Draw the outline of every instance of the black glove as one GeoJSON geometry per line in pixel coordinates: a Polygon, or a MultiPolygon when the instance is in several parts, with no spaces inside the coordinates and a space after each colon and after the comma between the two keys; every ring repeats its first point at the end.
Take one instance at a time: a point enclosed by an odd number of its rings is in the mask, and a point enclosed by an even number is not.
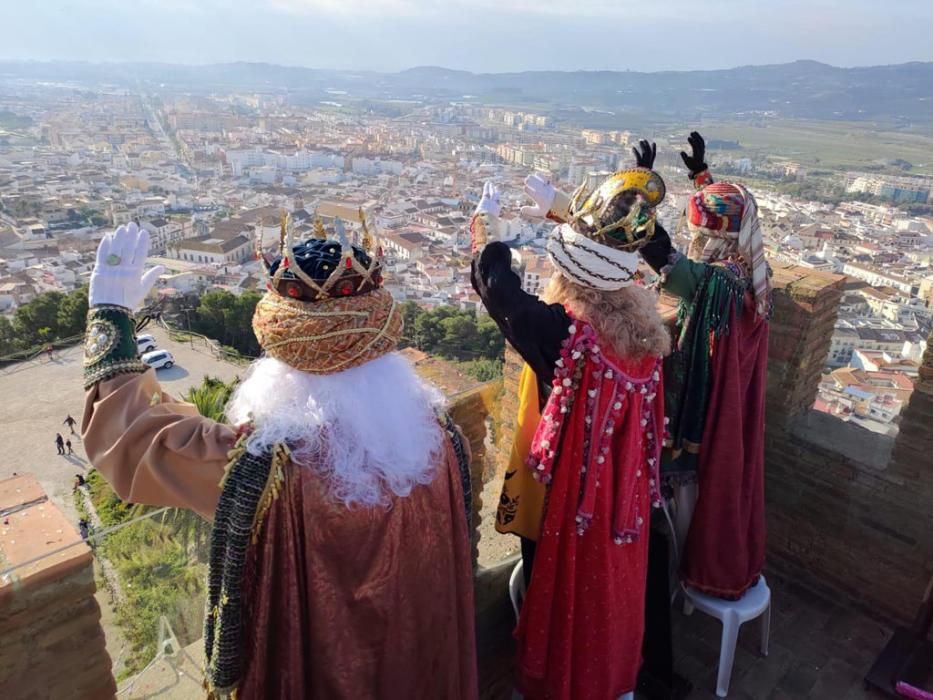
{"type": "Polygon", "coordinates": [[[481,297],[485,297],[488,288],[496,277],[507,271],[511,271],[511,251],[508,246],[501,242],[496,241],[488,244],[484,249],[474,256],[471,268],[471,281],[474,288],[481,297]]]}
{"type": "Polygon", "coordinates": [[[632,151],[636,161],[636,166],[652,169],[656,154],[656,144],[650,143],[646,140],[641,140],[638,147],[633,147],[632,151]]]}
{"type": "Polygon", "coordinates": [[[660,274],[661,269],[667,265],[669,261],[670,255],[673,250],[673,246],[669,235],[660,223],[656,222],[655,227],[654,234],[650,241],[642,247],[639,251],[645,261],[655,272],[660,274]]]}
{"type": "Polygon", "coordinates": [[[689,136],[688,141],[692,150],[691,156],[682,151],[680,154],[690,174],[691,179],[700,173],[708,169],[705,159],[705,142],[702,136],[698,132],[694,131],[689,136]]]}

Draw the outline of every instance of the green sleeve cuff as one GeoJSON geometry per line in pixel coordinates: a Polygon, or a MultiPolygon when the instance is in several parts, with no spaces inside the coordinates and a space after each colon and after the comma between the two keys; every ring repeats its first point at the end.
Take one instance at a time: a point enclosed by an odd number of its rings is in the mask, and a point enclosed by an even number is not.
{"type": "Polygon", "coordinates": [[[141,373],[146,371],[147,367],[140,359],[135,334],[135,322],[131,312],[123,307],[111,305],[99,305],[91,308],[88,313],[84,349],[84,385],[86,390],[97,383],[125,373],[141,373]]]}
{"type": "Polygon", "coordinates": [[[706,276],[708,265],[705,263],[693,261],[681,254],[676,261],[665,272],[661,287],[667,292],[682,299],[691,300],[700,284],[706,276]]]}

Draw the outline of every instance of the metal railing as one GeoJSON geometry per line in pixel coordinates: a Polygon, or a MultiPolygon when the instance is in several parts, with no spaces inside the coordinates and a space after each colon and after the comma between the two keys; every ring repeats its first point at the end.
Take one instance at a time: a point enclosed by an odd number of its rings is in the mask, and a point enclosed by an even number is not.
{"type": "Polygon", "coordinates": [[[101,526],[99,514],[112,518],[109,490],[92,496],[84,486],[77,491],[76,504],[83,521],[90,526],[85,538],[0,570],[0,589],[11,585],[15,597],[21,584],[34,573],[68,558],[80,549],[91,548],[98,593],[96,597],[103,610],[100,620],[120,698],[197,697],[201,687],[201,647],[210,525],[192,513],[165,507],[135,514],[109,526],[101,526]],[[93,508],[92,500],[98,500],[98,509],[93,508]]]}

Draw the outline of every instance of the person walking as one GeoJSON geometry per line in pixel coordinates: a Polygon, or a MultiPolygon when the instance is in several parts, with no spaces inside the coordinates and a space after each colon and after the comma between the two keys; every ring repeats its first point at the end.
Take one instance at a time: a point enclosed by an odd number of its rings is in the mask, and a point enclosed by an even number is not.
{"type": "Polygon", "coordinates": [[[76,434],[75,426],[77,422],[69,413],[66,418],[63,422],[63,425],[67,425],[70,430],[72,435],[76,434]]]}
{"type": "Polygon", "coordinates": [[[67,449],[67,455],[74,455],[73,449],[72,448],[72,444],[70,439],[66,440],[65,445],[67,449]]]}
{"type": "Polygon", "coordinates": [[[57,433],[55,441],[59,455],[65,455],[64,446],[64,440],[61,434],[57,433]]]}

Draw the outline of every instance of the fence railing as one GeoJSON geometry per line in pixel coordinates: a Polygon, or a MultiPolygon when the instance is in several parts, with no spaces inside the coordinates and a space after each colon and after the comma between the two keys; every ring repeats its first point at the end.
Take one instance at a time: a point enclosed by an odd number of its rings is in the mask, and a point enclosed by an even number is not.
{"type": "Polygon", "coordinates": [[[0,357],[0,367],[31,360],[45,353],[50,346],[54,349],[59,349],[67,347],[71,347],[79,343],[83,340],[83,333],[65,338],[53,340],[36,345],[26,349],[5,355],[0,357]]]}
{"type": "Polygon", "coordinates": [[[230,347],[225,346],[213,339],[193,331],[178,328],[167,321],[161,316],[156,322],[168,333],[173,342],[190,343],[198,342],[211,352],[215,358],[239,364],[246,365],[258,358],[243,354],[230,347]]]}

